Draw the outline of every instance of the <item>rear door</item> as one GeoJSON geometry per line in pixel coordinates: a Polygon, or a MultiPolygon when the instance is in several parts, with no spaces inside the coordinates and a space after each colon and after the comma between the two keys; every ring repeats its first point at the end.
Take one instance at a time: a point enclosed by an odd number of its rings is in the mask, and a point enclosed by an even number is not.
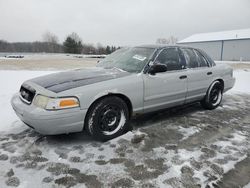
{"type": "Polygon", "coordinates": [[[182,51],[185,57],[188,71],[187,72],[187,91],[186,102],[191,102],[193,101],[202,99],[205,95],[208,88],[211,82],[213,73],[209,63],[208,62],[204,56],[198,51],[194,49],[188,48],[182,48],[182,51]]]}
{"type": "Polygon", "coordinates": [[[144,85],[144,111],[150,111],[153,109],[155,110],[176,105],[182,104],[184,103],[187,90],[187,77],[185,67],[183,63],[184,60],[180,56],[178,48],[174,47],[170,47],[162,50],[156,58],[155,63],[159,63],[167,65],[167,72],[159,73],[154,74],[156,75],[145,74],[143,75],[144,85]]]}

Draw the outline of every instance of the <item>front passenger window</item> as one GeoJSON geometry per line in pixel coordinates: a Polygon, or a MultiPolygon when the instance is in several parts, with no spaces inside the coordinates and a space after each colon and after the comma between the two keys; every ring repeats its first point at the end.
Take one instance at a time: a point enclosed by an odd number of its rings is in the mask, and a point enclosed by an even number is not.
{"type": "Polygon", "coordinates": [[[180,70],[182,69],[182,66],[180,62],[179,52],[178,52],[177,48],[166,48],[168,49],[164,49],[159,55],[156,60],[157,63],[165,64],[167,67],[167,71],[180,70]]]}

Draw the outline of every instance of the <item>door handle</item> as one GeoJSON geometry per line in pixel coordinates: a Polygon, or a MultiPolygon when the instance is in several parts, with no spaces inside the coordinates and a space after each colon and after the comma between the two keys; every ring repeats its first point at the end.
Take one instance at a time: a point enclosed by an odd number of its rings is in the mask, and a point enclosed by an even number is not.
{"type": "Polygon", "coordinates": [[[178,78],[180,79],[186,79],[188,77],[185,75],[183,75],[178,78]]]}
{"type": "Polygon", "coordinates": [[[212,75],[212,72],[207,72],[207,75],[212,75]]]}

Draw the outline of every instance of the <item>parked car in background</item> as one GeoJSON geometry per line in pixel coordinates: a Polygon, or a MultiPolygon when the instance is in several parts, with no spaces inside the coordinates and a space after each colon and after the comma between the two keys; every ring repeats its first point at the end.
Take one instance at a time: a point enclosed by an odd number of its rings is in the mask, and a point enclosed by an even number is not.
{"type": "Polygon", "coordinates": [[[57,73],[32,79],[23,83],[20,89],[20,92],[14,95],[11,102],[14,110],[20,119],[30,127],[41,134],[50,135],[82,131],[86,131],[99,140],[108,140],[127,132],[129,119],[136,114],[141,114],[197,101],[205,108],[210,110],[218,107],[222,100],[223,93],[233,87],[235,82],[232,68],[225,65],[216,65],[214,61],[204,52],[198,49],[178,46],[153,46],[149,45],[130,48],[123,48],[113,53],[100,61],[95,68],[80,69],[57,73]]]}

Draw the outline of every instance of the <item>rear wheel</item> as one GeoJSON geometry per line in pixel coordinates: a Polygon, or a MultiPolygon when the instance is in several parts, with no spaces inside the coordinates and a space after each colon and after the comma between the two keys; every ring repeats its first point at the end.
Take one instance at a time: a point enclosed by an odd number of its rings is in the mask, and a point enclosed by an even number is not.
{"type": "Polygon", "coordinates": [[[207,92],[205,97],[204,98],[201,102],[201,105],[206,109],[212,110],[213,109],[217,108],[220,104],[222,100],[223,92],[223,87],[220,81],[216,81],[212,83],[207,92]]]}
{"type": "Polygon", "coordinates": [[[128,129],[127,122],[129,118],[129,113],[128,108],[126,104],[121,98],[114,96],[109,96],[111,97],[106,97],[98,101],[91,106],[87,116],[86,119],[86,128],[89,133],[97,139],[103,141],[105,141],[116,137],[125,133],[128,129]]]}

